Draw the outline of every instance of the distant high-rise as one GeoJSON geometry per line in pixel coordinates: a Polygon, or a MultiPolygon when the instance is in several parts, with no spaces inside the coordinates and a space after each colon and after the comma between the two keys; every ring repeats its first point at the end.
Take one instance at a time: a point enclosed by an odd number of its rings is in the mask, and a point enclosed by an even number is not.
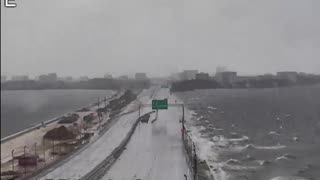
{"type": "Polygon", "coordinates": [[[227,68],[224,66],[219,66],[217,67],[216,68],[216,74],[219,73],[227,71],[227,68]]]}
{"type": "Polygon", "coordinates": [[[17,76],[12,76],[11,80],[14,81],[25,81],[29,80],[29,77],[26,75],[15,75],[17,76]]]}
{"type": "Polygon", "coordinates": [[[278,79],[279,78],[286,79],[292,82],[297,82],[298,74],[297,72],[293,71],[286,71],[282,72],[277,72],[278,79]]]}
{"type": "Polygon", "coordinates": [[[237,72],[226,71],[222,72],[216,73],[215,79],[219,82],[223,84],[233,84],[237,79],[237,72]]]}
{"type": "Polygon", "coordinates": [[[198,70],[184,70],[180,75],[180,79],[183,80],[189,80],[196,79],[196,75],[198,72],[198,70]]]}
{"type": "Polygon", "coordinates": [[[178,73],[172,73],[169,77],[169,79],[175,81],[180,79],[180,74],[178,73]]]}
{"type": "Polygon", "coordinates": [[[147,73],[136,73],[135,75],[135,79],[138,80],[147,80],[148,78],[146,74],[147,73]]]}
{"type": "Polygon", "coordinates": [[[8,81],[7,80],[7,76],[3,75],[1,75],[1,83],[8,81]]]}
{"type": "Polygon", "coordinates": [[[106,79],[112,79],[113,78],[111,74],[107,73],[104,75],[105,80],[106,79]]]}

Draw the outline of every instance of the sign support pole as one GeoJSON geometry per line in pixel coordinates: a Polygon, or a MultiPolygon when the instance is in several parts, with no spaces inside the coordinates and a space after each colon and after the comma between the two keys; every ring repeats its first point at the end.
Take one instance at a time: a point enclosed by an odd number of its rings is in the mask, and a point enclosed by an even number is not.
{"type": "Polygon", "coordinates": [[[182,130],[183,132],[182,139],[184,142],[184,135],[186,132],[185,131],[184,120],[185,122],[184,111],[184,105],[182,105],[182,130]]]}
{"type": "Polygon", "coordinates": [[[141,105],[139,103],[139,119],[141,116],[141,105]]]}
{"type": "Polygon", "coordinates": [[[158,119],[158,108],[156,111],[156,119],[158,119]]]}

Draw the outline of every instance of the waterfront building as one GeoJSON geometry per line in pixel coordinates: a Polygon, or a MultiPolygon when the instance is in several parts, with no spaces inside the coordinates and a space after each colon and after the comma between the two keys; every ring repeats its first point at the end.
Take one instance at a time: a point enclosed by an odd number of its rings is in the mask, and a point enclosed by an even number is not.
{"type": "Polygon", "coordinates": [[[234,84],[232,83],[236,82],[237,78],[237,72],[227,71],[223,71],[225,72],[220,72],[216,73],[215,78],[217,81],[218,82],[222,84],[234,84]]]}
{"type": "Polygon", "coordinates": [[[294,71],[284,71],[282,72],[277,72],[277,77],[279,78],[288,80],[295,83],[296,82],[297,82],[298,77],[298,73],[294,71]]]}
{"type": "Polygon", "coordinates": [[[38,77],[39,81],[44,82],[54,82],[58,80],[57,74],[55,73],[51,73],[47,74],[41,75],[38,77]]]}
{"type": "Polygon", "coordinates": [[[88,81],[89,80],[88,76],[82,76],[78,79],[81,81],[88,81]]]}
{"type": "Polygon", "coordinates": [[[105,79],[113,79],[113,76],[110,74],[106,73],[104,76],[105,79]]]}
{"type": "Polygon", "coordinates": [[[129,79],[128,75],[121,75],[123,76],[119,76],[118,79],[121,80],[128,80],[129,79]]]}
{"type": "Polygon", "coordinates": [[[29,80],[29,76],[25,75],[14,75],[16,76],[12,76],[11,80],[14,81],[25,81],[29,80]]]}
{"type": "Polygon", "coordinates": [[[7,81],[7,76],[3,75],[1,75],[1,83],[3,83],[7,81]]]}
{"type": "Polygon", "coordinates": [[[135,79],[138,80],[147,80],[148,79],[146,73],[136,73],[135,75],[135,79]]]}
{"type": "Polygon", "coordinates": [[[197,73],[196,75],[196,79],[199,80],[210,80],[210,77],[208,73],[206,73],[200,72],[202,73],[197,73]]]}

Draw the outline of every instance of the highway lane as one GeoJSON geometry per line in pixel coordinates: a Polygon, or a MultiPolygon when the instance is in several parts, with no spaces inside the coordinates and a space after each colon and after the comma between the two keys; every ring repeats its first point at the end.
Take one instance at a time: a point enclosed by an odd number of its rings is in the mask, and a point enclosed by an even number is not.
{"type": "MultiPolygon", "coordinates": [[[[181,108],[174,107],[170,108],[167,110],[160,110],[158,114],[158,119],[153,123],[151,123],[152,119],[150,119],[148,124],[140,123],[128,144],[126,149],[115,163],[109,170],[103,178],[105,180],[134,180],[138,179],[145,180],[185,180],[184,174],[188,175],[190,180],[189,170],[185,158],[183,146],[181,139],[181,124],[178,122],[182,115],[181,108]]],[[[174,96],[171,97],[168,89],[161,89],[158,93],[156,98],[159,99],[168,98],[170,104],[175,102],[174,96]]]]}

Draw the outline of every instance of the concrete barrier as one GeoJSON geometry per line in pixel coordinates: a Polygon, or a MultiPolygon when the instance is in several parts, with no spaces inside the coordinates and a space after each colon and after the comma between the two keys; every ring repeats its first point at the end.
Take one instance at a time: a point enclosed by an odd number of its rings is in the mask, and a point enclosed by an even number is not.
{"type": "Polygon", "coordinates": [[[185,127],[183,140],[184,150],[186,156],[186,160],[191,171],[193,180],[214,180],[214,178],[211,173],[210,168],[205,160],[203,161],[200,160],[197,155],[197,149],[192,139],[187,133],[187,131],[185,127]]]}

